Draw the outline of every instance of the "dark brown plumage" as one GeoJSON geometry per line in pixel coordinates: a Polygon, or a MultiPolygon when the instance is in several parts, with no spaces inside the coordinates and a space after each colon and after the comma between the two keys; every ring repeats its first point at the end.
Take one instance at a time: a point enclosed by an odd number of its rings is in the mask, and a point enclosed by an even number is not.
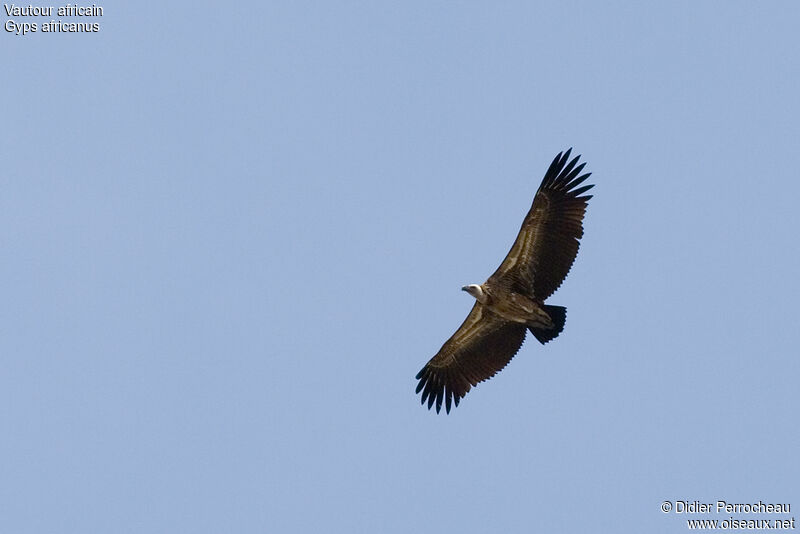
{"type": "Polygon", "coordinates": [[[564,327],[566,308],[544,304],[544,300],[553,294],[566,277],[576,257],[583,232],[582,222],[590,195],[580,196],[594,185],[580,186],[591,174],[580,174],[586,163],[577,165],[580,155],[568,162],[571,148],[554,159],[545,175],[513,246],[495,273],[484,284],[463,287],[477,300],[466,320],[440,350],[416,376],[419,381],[415,392],[422,392],[421,401],[439,412],[444,402],[447,413],[472,387],[490,378],[505,367],[519,350],[528,330],[543,344],[558,336],[564,327]]]}

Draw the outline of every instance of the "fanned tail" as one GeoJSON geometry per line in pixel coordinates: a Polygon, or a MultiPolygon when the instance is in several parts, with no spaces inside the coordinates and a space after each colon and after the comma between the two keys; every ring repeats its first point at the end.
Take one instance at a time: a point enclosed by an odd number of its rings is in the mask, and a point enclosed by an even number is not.
{"type": "Polygon", "coordinates": [[[561,306],[547,305],[542,306],[553,322],[553,326],[549,328],[529,327],[530,332],[533,334],[540,343],[545,344],[558,336],[563,330],[566,318],[566,308],[561,306]]]}

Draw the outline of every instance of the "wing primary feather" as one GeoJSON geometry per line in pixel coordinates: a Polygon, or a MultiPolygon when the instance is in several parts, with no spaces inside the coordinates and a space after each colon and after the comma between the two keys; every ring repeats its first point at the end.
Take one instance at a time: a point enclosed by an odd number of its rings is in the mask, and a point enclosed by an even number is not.
{"type": "Polygon", "coordinates": [[[580,155],[572,159],[566,167],[559,172],[559,176],[562,182],[567,181],[567,176],[572,170],[578,161],[580,157],[580,155]]]}
{"type": "Polygon", "coordinates": [[[441,376],[437,373],[438,374],[434,377],[433,384],[428,400],[428,408],[430,409],[434,403],[438,403],[440,407],[440,402],[438,402],[439,397],[442,386],[441,381],[441,376]]]}
{"type": "Polygon", "coordinates": [[[545,188],[549,186],[558,175],[558,170],[562,165],[561,161],[562,161],[563,152],[559,152],[558,154],[551,163],[540,186],[540,190],[545,188]]]}
{"type": "Polygon", "coordinates": [[[425,385],[427,381],[427,377],[423,377],[423,372],[426,370],[424,369],[416,377],[419,381],[415,391],[416,394],[420,393],[420,392],[425,385]]]}
{"type": "Polygon", "coordinates": [[[431,390],[433,386],[433,379],[432,375],[427,377],[427,382],[423,391],[421,399],[422,404],[424,404],[427,399],[428,399],[431,392],[431,390]]]}
{"type": "Polygon", "coordinates": [[[586,164],[585,162],[579,165],[568,174],[564,179],[565,185],[565,189],[568,190],[573,186],[572,180],[581,173],[586,164]]]}
{"type": "Polygon", "coordinates": [[[430,405],[435,404],[437,413],[438,413],[441,406],[439,399],[440,391],[442,387],[438,375],[436,381],[436,382],[431,394],[429,398],[429,408],[430,410],[430,405]]]}
{"type": "MultiPolygon", "coordinates": [[[[545,176],[539,188],[540,191],[549,188],[555,184],[560,183],[563,173],[564,166],[569,159],[572,149],[572,146],[564,152],[560,152],[553,161],[545,174],[545,176]]],[[[574,162],[570,165],[574,165],[574,162]]]]}
{"type": "Polygon", "coordinates": [[[569,190],[579,185],[585,181],[591,174],[592,173],[588,173],[576,178],[567,184],[566,189],[569,190]]]}
{"type": "Polygon", "coordinates": [[[546,174],[550,173],[552,171],[556,168],[557,168],[563,156],[564,152],[562,151],[557,154],[551,163],[550,168],[549,166],[548,171],[546,174]]]}
{"type": "Polygon", "coordinates": [[[570,193],[571,195],[577,198],[579,195],[587,191],[593,187],[594,187],[594,183],[590,185],[584,186],[577,189],[576,189],[570,193]]]}
{"type": "Polygon", "coordinates": [[[427,402],[428,400],[428,409],[431,409],[435,400],[435,389],[432,389],[429,396],[428,397],[427,402]]]}

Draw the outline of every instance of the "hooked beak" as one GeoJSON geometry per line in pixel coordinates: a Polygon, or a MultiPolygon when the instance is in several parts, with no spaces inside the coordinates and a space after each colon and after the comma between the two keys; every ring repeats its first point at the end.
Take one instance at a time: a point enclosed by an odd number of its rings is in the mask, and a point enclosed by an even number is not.
{"type": "Polygon", "coordinates": [[[462,291],[468,291],[468,286],[464,286],[460,289],[462,289],[462,291]]]}

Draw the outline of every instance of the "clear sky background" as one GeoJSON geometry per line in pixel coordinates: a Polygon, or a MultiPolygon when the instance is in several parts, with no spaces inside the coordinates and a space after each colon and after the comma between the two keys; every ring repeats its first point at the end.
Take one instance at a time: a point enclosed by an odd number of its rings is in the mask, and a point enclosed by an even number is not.
{"type": "Polygon", "coordinates": [[[243,2],[106,3],[99,34],[0,34],[2,121],[0,136],[0,531],[8,533],[431,532],[685,532],[687,518],[727,520],[731,514],[663,514],[662,500],[790,503],[800,519],[799,318],[800,8],[798,2],[243,2]],[[594,187],[580,253],[566,282],[550,301],[570,309],[564,333],[545,347],[529,339],[504,372],[475,388],[448,417],[420,407],[413,376],[462,322],[473,302],[459,287],[484,281],[507,253],[544,172],[556,153],[571,146],[587,160],[594,187]]]}

